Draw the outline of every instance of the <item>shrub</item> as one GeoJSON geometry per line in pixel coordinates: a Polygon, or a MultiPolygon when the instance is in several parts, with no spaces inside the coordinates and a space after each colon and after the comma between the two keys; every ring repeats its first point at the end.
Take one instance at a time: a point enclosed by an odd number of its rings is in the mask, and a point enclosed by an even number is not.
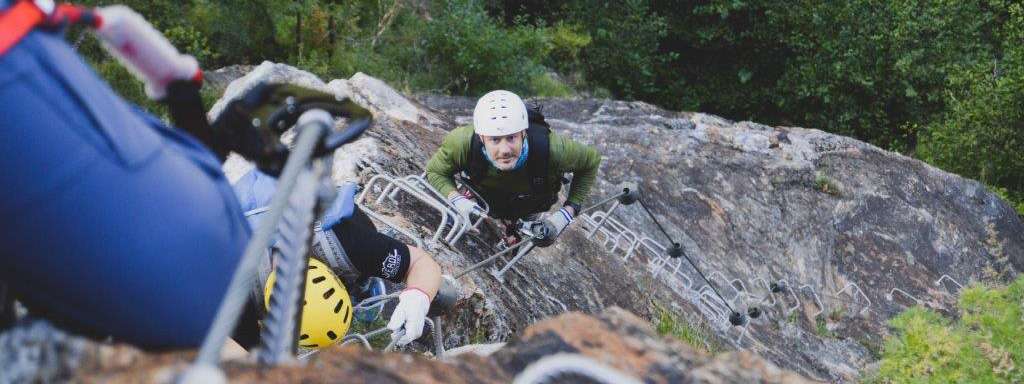
{"type": "Polygon", "coordinates": [[[962,291],[959,303],[959,321],[952,321],[933,311],[919,307],[912,308],[889,321],[896,334],[886,340],[878,373],[865,381],[875,383],[1024,383],[1024,345],[1024,310],[1021,305],[1024,301],[1024,278],[1020,278],[1006,287],[973,286],[962,291]]]}
{"type": "Polygon", "coordinates": [[[574,94],[573,89],[563,82],[556,78],[550,73],[542,73],[534,76],[531,80],[528,87],[531,95],[542,97],[569,97],[574,94]]]}
{"type": "Polygon", "coordinates": [[[478,95],[497,88],[505,89],[519,93],[527,93],[529,81],[541,71],[539,64],[547,49],[543,28],[522,25],[509,29],[502,28],[499,22],[488,15],[481,2],[469,0],[448,0],[442,2],[434,20],[428,23],[424,35],[424,54],[436,83],[444,84],[443,89],[450,92],[471,95],[478,95]]]}

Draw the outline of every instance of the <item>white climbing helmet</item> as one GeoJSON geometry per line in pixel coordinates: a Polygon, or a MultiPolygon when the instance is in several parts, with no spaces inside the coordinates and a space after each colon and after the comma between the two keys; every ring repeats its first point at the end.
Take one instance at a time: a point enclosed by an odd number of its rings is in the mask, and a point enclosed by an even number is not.
{"type": "Polygon", "coordinates": [[[512,134],[528,129],[527,108],[521,98],[512,92],[501,90],[495,90],[486,94],[479,99],[474,109],[473,120],[475,133],[486,136],[503,136],[512,134]]]}

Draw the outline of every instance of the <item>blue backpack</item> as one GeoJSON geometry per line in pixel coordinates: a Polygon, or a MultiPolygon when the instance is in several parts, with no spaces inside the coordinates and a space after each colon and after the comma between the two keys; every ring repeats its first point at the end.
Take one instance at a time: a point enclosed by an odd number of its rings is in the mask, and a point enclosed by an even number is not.
{"type": "Polygon", "coordinates": [[[61,36],[40,28],[27,33],[0,57],[0,182],[4,198],[0,200],[0,213],[6,218],[0,226],[0,278],[35,315],[43,316],[71,330],[103,338],[108,336],[146,348],[197,347],[205,336],[251,233],[234,193],[215,156],[192,137],[125,102],[89,68],[61,36]]]}

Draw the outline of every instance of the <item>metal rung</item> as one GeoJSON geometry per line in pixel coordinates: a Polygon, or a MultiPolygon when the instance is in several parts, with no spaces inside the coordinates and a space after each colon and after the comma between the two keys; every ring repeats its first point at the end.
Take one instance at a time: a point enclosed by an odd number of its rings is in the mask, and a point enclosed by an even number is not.
{"type": "Polygon", "coordinates": [[[381,183],[385,184],[381,193],[376,202],[381,204],[382,200],[395,190],[402,190],[421,202],[434,209],[440,214],[441,218],[431,240],[436,243],[441,240],[441,236],[447,223],[451,223],[452,227],[444,238],[445,242],[449,241],[458,234],[464,225],[462,216],[445,204],[439,202],[424,193],[409,185],[405,182],[391,177],[387,175],[380,174],[371,178],[367,183],[365,188],[356,200],[357,204],[365,204],[365,199],[377,183],[381,183]]]}
{"type": "Polygon", "coordinates": [[[744,326],[739,327],[739,334],[735,340],[734,341],[736,345],[742,345],[742,340],[744,336],[749,336],[749,322],[742,325],[744,326]]]}
{"type": "Polygon", "coordinates": [[[682,263],[682,260],[679,260],[677,267],[673,271],[673,276],[680,277],[685,280],[684,288],[688,289],[692,289],[694,283],[691,278],[684,273],[681,273],[679,267],[682,263]]]}
{"type": "Polygon", "coordinates": [[[741,280],[737,278],[730,281],[730,286],[731,284],[734,288],[732,289],[736,289],[736,285],[738,282],[739,286],[739,290],[744,292],[748,292],[745,285],[742,280],[741,280]]]}
{"type": "Polygon", "coordinates": [[[894,301],[895,297],[895,293],[899,293],[909,298],[919,305],[923,305],[925,303],[919,299],[907,292],[901,289],[897,288],[893,288],[885,297],[887,301],[894,301]]]}
{"type": "Polygon", "coordinates": [[[730,312],[727,308],[726,303],[714,293],[714,291],[710,286],[706,285],[698,290],[698,300],[701,305],[700,307],[707,317],[715,318],[718,321],[723,321],[727,320],[730,312]],[[709,311],[712,315],[708,316],[709,311]]]}
{"type": "Polygon", "coordinates": [[[587,215],[583,215],[586,224],[592,228],[592,235],[600,234],[604,236],[603,247],[608,251],[616,254],[627,260],[632,255],[640,240],[639,236],[623,224],[605,213],[600,211],[587,215]],[[617,251],[623,251],[625,254],[618,254],[617,251]]]}
{"type": "Polygon", "coordinates": [[[787,316],[788,315],[801,306],[801,302],[799,298],[791,287],[792,287],[787,280],[783,279],[778,280],[778,284],[784,286],[785,290],[789,292],[795,303],[792,307],[787,307],[785,312],[787,316]]]}
{"type": "MultiPolygon", "coordinates": [[[[351,334],[346,336],[342,340],[341,345],[346,345],[355,341],[359,342],[368,350],[372,350],[372,347],[366,337],[360,334],[351,334]]],[[[304,359],[316,353],[317,350],[313,350],[304,355],[301,356],[300,359],[304,359]]]]}
{"type": "Polygon", "coordinates": [[[963,286],[956,280],[952,277],[948,275],[942,275],[939,279],[935,281],[934,285],[937,286],[942,286],[943,281],[947,280],[957,286],[957,290],[953,292],[956,293],[963,289],[963,286]]]}
{"type": "Polygon", "coordinates": [[[806,289],[810,291],[811,295],[814,300],[815,304],[819,309],[812,317],[816,317],[822,314],[826,310],[819,296],[812,286],[808,284],[800,285],[799,289],[803,290],[806,289]]]}
{"type": "MultiPolygon", "coordinates": [[[[593,237],[596,232],[601,228],[602,228],[605,222],[614,212],[621,204],[617,199],[611,207],[607,212],[603,213],[603,217],[599,219],[595,218],[595,225],[586,236],[589,238],[593,237]]],[[[595,215],[597,214],[595,211],[595,215]]]]}
{"type": "MultiPolygon", "coordinates": [[[[467,224],[465,221],[459,231],[447,241],[450,244],[456,244],[468,230],[478,229],[479,224],[488,216],[490,207],[487,202],[473,188],[465,184],[461,185],[472,193],[480,210],[471,213],[477,217],[475,221],[471,220],[467,224]]],[[[457,213],[454,206],[448,202],[448,199],[432,186],[426,179],[426,172],[421,174],[408,176],[401,178],[410,185],[424,191],[435,198],[439,202],[449,207],[453,213],[457,213]]]]}
{"type": "Polygon", "coordinates": [[[852,291],[848,294],[852,297],[856,297],[858,294],[866,300],[867,304],[857,313],[861,314],[873,305],[872,304],[869,298],[859,286],[855,283],[850,282],[845,287],[834,294],[837,296],[847,292],[848,290],[852,291]],[[856,293],[852,292],[855,289],[856,293]]]}
{"type": "Polygon", "coordinates": [[[718,270],[713,270],[708,276],[708,281],[715,281],[714,277],[717,275],[722,279],[720,280],[726,284],[722,284],[728,287],[733,290],[734,294],[733,298],[728,300],[735,301],[738,296],[740,295],[740,291],[736,287],[731,284],[729,279],[722,272],[718,270]]]}
{"type": "Polygon", "coordinates": [[[776,304],[776,300],[775,296],[773,292],[771,292],[770,283],[765,279],[760,277],[756,277],[751,281],[756,285],[760,281],[763,285],[768,294],[759,301],[764,304],[768,298],[771,298],[771,302],[767,303],[769,306],[773,306],[776,304]]]}
{"type": "Polygon", "coordinates": [[[422,249],[426,248],[422,239],[417,235],[393,223],[385,216],[360,203],[355,204],[361,208],[361,210],[365,213],[372,219],[377,221],[395,230],[413,241],[417,247],[422,249]]]}

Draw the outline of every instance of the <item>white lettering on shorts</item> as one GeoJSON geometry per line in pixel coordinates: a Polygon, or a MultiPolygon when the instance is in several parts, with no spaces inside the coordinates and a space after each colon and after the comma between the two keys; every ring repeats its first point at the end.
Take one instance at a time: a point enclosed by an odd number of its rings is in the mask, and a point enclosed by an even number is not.
{"type": "Polygon", "coordinates": [[[400,265],[401,258],[398,249],[394,249],[385,259],[382,264],[382,276],[388,279],[393,279],[396,277],[401,264],[400,265]]]}

